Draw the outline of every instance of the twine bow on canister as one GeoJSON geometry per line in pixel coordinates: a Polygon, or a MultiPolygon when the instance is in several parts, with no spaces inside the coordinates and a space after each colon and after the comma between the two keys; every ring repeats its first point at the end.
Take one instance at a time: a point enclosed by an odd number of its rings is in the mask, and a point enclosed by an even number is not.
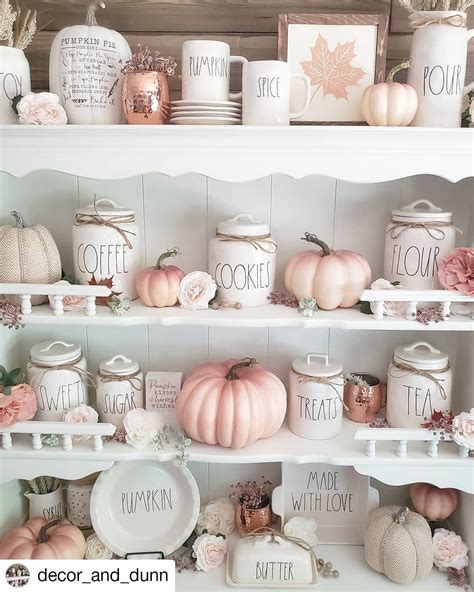
{"type": "Polygon", "coordinates": [[[66,370],[74,372],[80,376],[81,381],[86,383],[93,388],[95,388],[95,382],[92,373],[78,366],[83,358],[82,354],[75,359],[69,362],[57,365],[53,365],[41,364],[34,361],[30,357],[30,362],[34,367],[42,370],[42,372],[34,376],[31,381],[31,385],[34,389],[34,382],[38,385],[40,384],[42,379],[47,372],[53,371],[66,370]]]}
{"type": "Polygon", "coordinates": [[[441,369],[433,370],[426,370],[415,368],[414,366],[404,363],[399,363],[392,359],[392,363],[391,368],[389,372],[392,377],[395,377],[392,372],[393,367],[406,372],[403,376],[407,376],[412,374],[424,377],[428,379],[435,384],[439,391],[443,400],[447,399],[446,391],[440,381],[435,375],[438,374],[442,374],[446,372],[451,368],[449,364],[445,367],[441,369]]]}
{"type": "Polygon", "coordinates": [[[344,379],[342,373],[340,373],[330,376],[325,376],[321,377],[308,375],[297,372],[298,376],[297,380],[301,383],[314,382],[324,385],[330,386],[334,390],[338,397],[344,409],[344,410],[348,411],[349,409],[340,394],[337,387],[344,386],[344,379]],[[337,379],[342,378],[342,384],[338,383],[337,379]]]}
{"type": "MultiPolygon", "coordinates": [[[[441,228],[446,227],[450,227],[453,225],[449,222],[437,221],[423,223],[399,222],[394,223],[387,228],[387,233],[390,233],[391,239],[398,239],[405,231],[412,229],[424,229],[433,240],[443,240],[446,236],[446,232],[441,228]]],[[[462,235],[462,231],[458,228],[454,229],[462,235]]]]}
{"type": "Polygon", "coordinates": [[[244,242],[251,245],[255,250],[259,250],[271,254],[277,253],[278,247],[269,234],[253,236],[241,235],[232,235],[216,232],[216,238],[221,241],[244,242]]]}
{"type": "Polygon", "coordinates": [[[254,537],[269,535],[272,542],[276,542],[277,539],[293,543],[302,548],[306,551],[311,554],[315,561],[317,562],[317,558],[313,549],[311,545],[302,539],[297,537],[287,535],[276,530],[270,527],[261,527],[256,529],[250,533],[244,536],[243,538],[256,538],[254,537]]]}
{"type": "Polygon", "coordinates": [[[135,222],[135,214],[109,216],[105,219],[99,212],[96,203],[96,196],[94,196],[93,206],[96,214],[76,214],[74,225],[79,226],[91,224],[110,227],[119,233],[129,249],[133,249],[133,246],[127,234],[134,236],[136,236],[135,232],[121,228],[119,225],[133,223],[135,222]]]}
{"type": "Polygon", "coordinates": [[[110,373],[104,370],[99,370],[98,375],[103,383],[119,381],[120,382],[128,381],[133,388],[138,391],[142,389],[143,385],[142,379],[138,378],[141,373],[141,369],[139,369],[133,373],[127,374],[118,374],[110,373]]]}

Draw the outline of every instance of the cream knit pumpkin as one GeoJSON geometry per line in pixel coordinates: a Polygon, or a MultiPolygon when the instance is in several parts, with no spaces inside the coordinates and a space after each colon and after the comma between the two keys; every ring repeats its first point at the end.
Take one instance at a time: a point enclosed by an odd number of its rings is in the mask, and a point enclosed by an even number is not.
{"type": "MultiPolygon", "coordinates": [[[[61,263],[59,251],[51,234],[43,225],[26,226],[21,216],[16,212],[11,212],[16,220],[16,226],[5,225],[0,227],[0,282],[7,283],[23,283],[27,284],[38,283],[52,284],[61,279],[61,263]]],[[[32,304],[36,305],[47,301],[47,297],[37,296],[32,298],[32,304]]],[[[15,304],[19,303],[19,297],[7,297],[9,301],[15,304]]]]}
{"type": "Polygon", "coordinates": [[[431,530],[426,520],[419,514],[398,506],[385,506],[375,510],[370,514],[368,526],[365,535],[365,554],[367,562],[372,569],[385,575],[391,580],[398,583],[408,583],[425,578],[431,571],[433,564],[433,551],[431,530]]]}

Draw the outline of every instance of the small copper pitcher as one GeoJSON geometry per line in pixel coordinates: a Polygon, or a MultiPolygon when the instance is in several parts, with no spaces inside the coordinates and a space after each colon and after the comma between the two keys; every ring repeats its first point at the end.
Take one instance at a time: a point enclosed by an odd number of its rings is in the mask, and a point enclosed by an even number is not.
{"type": "Polygon", "coordinates": [[[367,374],[355,372],[353,374],[369,385],[367,386],[361,386],[347,381],[344,387],[344,402],[346,406],[346,416],[353,421],[361,423],[367,423],[373,421],[382,406],[382,389],[380,381],[377,377],[367,374]]]}
{"type": "Polygon", "coordinates": [[[259,528],[272,526],[272,513],[270,500],[267,505],[262,508],[256,509],[252,509],[248,508],[239,502],[236,507],[236,525],[241,535],[248,534],[259,528]]]}

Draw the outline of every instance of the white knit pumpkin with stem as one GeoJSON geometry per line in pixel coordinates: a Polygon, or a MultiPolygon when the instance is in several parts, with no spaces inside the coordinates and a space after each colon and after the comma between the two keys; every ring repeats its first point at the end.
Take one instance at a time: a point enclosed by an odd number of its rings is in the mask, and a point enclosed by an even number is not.
{"type": "Polygon", "coordinates": [[[391,506],[384,506],[373,511],[370,515],[364,541],[366,559],[370,567],[375,571],[381,573],[394,582],[405,584],[425,578],[431,571],[433,564],[433,550],[431,530],[426,520],[420,514],[410,511],[407,507],[391,506]]]}
{"type": "MultiPolygon", "coordinates": [[[[51,284],[61,279],[62,273],[60,255],[54,239],[48,230],[43,225],[35,225],[27,226],[20,215],[15,211],[11,211],[12,216],[16,219],[16,226],[5,225],[0,227],[0,283],[22,283],[26,284],[39,283],[51,284]]],[[[47,296],[36,296],[32,298],[32,305],[40,304],[47,301],[47,296]]],[[[6,299],[13,304],[18,304],[20,300],[17,296],[10,296],[6,299]]]]}

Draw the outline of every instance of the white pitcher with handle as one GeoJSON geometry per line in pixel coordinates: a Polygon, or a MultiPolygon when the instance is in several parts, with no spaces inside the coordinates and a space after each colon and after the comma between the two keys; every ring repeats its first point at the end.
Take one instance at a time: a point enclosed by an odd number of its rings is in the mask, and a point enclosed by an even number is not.
{"type": "Polygon", "coordinates": [[[419,127],[461,127],[462,104],[463,96],[474,89],[474,81],[465,87],[465,78],[468,42],[474,35],[474,29],[468,30],[466,26],[466,13],[459,11],[419,11],[410,15],[409,19],[414,29],[408,74],[408,83],[416,90],[418,97],[418,110],[411,125],[419,127]]]}

